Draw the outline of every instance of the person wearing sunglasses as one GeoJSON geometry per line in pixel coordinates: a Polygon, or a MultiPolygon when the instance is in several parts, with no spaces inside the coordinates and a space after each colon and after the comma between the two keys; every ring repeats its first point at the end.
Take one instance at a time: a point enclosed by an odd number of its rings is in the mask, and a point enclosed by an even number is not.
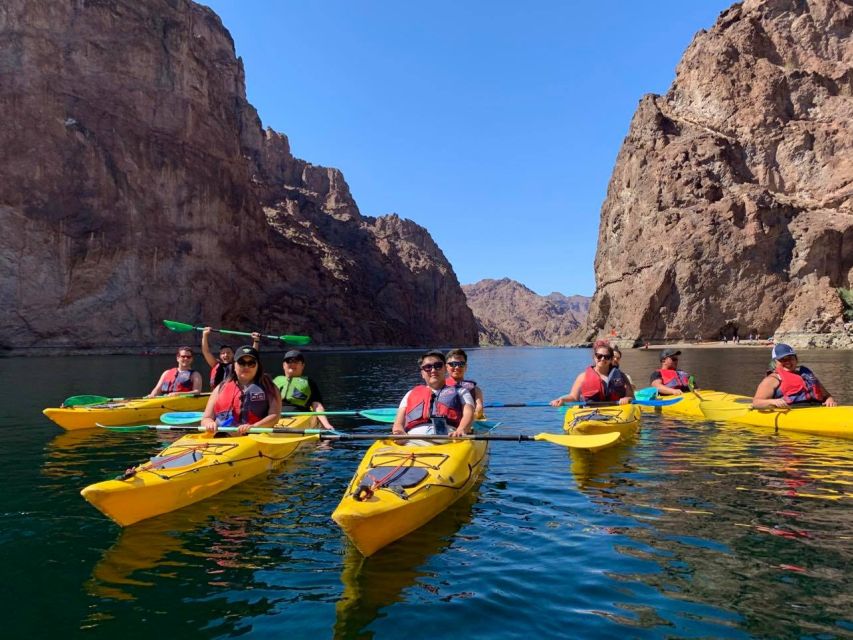
{"type": "Polygon", "coordinates": [[[193,353],[191,347],[183,346],[178,348],[176,354],[177,366],[163,372],[154,388],[146,397],[155,397],[161,395],[172,395],[186,393],[200,393],[202,388],[202,378],[200,373],[192,369],[193,353]]]}
{"type": "Polygon", "coordinates": [[[661,396],[675,395],[681,395],[685,392],[690,391],[694,385],[693,378],[688,372],[678,369],[679,357],[682,351],[670,348],[662,351],[660,355],[661,367],[650,375],[650,385],[657,389],[657,394],[661,396]]]}
{"type": "Polygon", "coordinates": [[[432,350],[421,355],[418,362],[423,383],[407,392],[400,403],[392,430],[394,434],[418,434],[422,435],[445,434],[456,437],[469,433],[474,418],[475,404],[470,392],[464,387],[446,384],[446,360],[443,352],[432,350]]]}
{"type": "MultiPolygon", "coordinates": [[[[212,327],[205,327],[202,332],[202,339],[201,344],[203,357],[211,369],[209,380],[211,390],[212,389],[231,374],[234,366],[234,350],[230,345],[224,344],[219,347],[218,357],[214,356],[209,345],[209,335],[212,330],[212,327]]],[[[251,335],[253,342],[252,347],[259,350],[261,334],[254,331],[251,335]]]]}
{"type": "Polygon", "coordinates": [[[263,369],[258,350],[251,346],[242,346],[235,352],[235,366],[230,375],[212,390],[200,424],[210,433],[216,433],[221,426],[238,427],[238,434],[244,436],[251,427],[274,427],[280,418],[281,406],[281,397],[278,389],[263,369]]]}
{"type": "Polygon", "coordinates": [[[570,392],[551,401],[550,405],[557,408],[566,402],[575,402],[612,401],[621,404],[630,403],[633,398],[633,387],[625,375],[619,368],[612,365],[613,355],[613,349],[606,340],[597,340],[593,345],[592,355],[593,359],[593,364],[578,375],[573,384],[570,392]]]}
{"type": "MultiPolygon", "coordinates": [[[[298,350],[290,350],[284,354],[282,367],[284,374],[276,377],[273,382],[280,391],[282,398],[282,411],[289,411],[306,412],[310,411],[321,412],[325,411],[320,390],[314,380],[304,376],[305,362],[303,354],[298,350]]],[[[335,429],[325,416],[316,416],[323,427],[330,430],[335,429]]]]}
{"type": "Polygon", "coordinates": [[[465,379],[465,375],[467,371],[467,355],[465,351],[461,349],[453,349],[446,354],[446,366],[448,374],[445,381],[447,385],[453,385],[460,386],[466,389],[470,392],[475,403],[475,419],[485,419],[484,408],[484,394],[481,387],[478,386],[476,381],[465,379]]]}
{"type": "Polygon", "coordinates": [[[798,358],[795,351],[790,345],[779,343],[774,346],[771,355],[776,367],[769,371],[756,390],[752,403],[753,408],[764,408],[777,407],[784,408],[799,404],[821,404],[830,407],[838,404],[812,371],[808,368],[798,364],[798,358]]]}
{"type": "MultiPolygon", "coordinates": [[[[613,368],[619,368],[621,371],[621,363],[622,353],[618,346],[613,346],[613,357],[611,362],[613,368]]],[[[633,381],[630,375],[626,371],[622,370],[623,375],[627,378],[629,382],[633,387],[633,381]]]]}

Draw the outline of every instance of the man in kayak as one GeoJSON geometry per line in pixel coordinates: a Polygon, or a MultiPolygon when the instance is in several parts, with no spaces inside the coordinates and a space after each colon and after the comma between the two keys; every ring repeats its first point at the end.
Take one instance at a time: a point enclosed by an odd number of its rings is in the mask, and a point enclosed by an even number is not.
{"type": "Polygon", "coordinates": [[[202,389],[202,378],[200,373],[192,369],[193,353],[192,348],[188,346],[178,347],[176,358],[178,366],[167,370],[162,373],[156,385],[146,397],[155,397],[161,395],[173,395],[187,393],[200,393],[202,389]]]}
{"type": "Polygon", "coordinates": [[[633,386],[633,381],[631,377],[628,373],[621,369],[621,364],[622,352],[618,346],[614,346],[613,349],[612,368],[619,368],[632,386],[633,386]]]}
{"type": "Polygon", "coordinates": [[[678,361],[682,351],[674,349],[664,349],[660,355],[660,369],[654,371],[650,377],[650,385],[657,389],[657,394],[663,396],[671,395],[676,396],[691,390],[692,383],[691,376],[685,371],[678,369],[678,361]]]}
{"type": "Polygon", "coordinates": [[[771,354],[776,368],[770,371],[758,386],[752,402],[753,408],[765,408],[774,407],[785,408],[798,404],[822,404],[828,407],[837,406],[837,403],[811,370],[804,366],[798,366],[798,360],[795,350],[787,344],[779,343],[774,346],[771,354]]]}
{"type": "Polygon", "coordinates": [[[394,434],[410,434],[414,435],[447,434],[455,438],[470,433],[475,411],[475,402],[470,392],[462,386],[446,384],[445,368],[446,362],[444,354],[436,350],[430,350],[419,357],[420,372],[424,384],[415,387],[406,393],[400,404],[392,430],[394,434]]]}
{"type": "MultiPolygon", "coordinates": [[[[214,356],[209,345],[209,334],[213,329],[210,327],[205,327],[202,332],[202,340],[201,344],[203,357],[211,369],[209,381],[211,390],[222,381],[228,377],[232,371],[234,366],[234,351],[231,346],[224,344],[219,347],[218,357],[214,356]]],[[[253,342],[252,347],[258,350],[260,342],[260,333],[253,331],[252,336],[253,342]]]]}
{"type": "Polygon", "coordinates": [[[612,366],[613,349],[606,340],[597,340],[593,346],[593,364],[577,376],[570,392],[551,401],[551,406],[558,407],[565,402],[587,402],[612,401],[621,404],[629,404],[633,398],[633,389],[631,384],[620,369],[612,366]]]}
{"type": "Polygon", "coordinates": [[[238,435],[244,435],[252,427],[273,427],[280,420],[281,404],[281,397],[277,388],[264,372],[257,349],[248,345],[239,348],[235,355],[235,366],[231,374],[212,391],[204,412],[201,424],[209,433],[216,433],[220,427],[238,427],[238,435]]]}
{"type": "MultiPolygon", "coordinates": [[[[305,361],[303,354],[297,350],[290,350],[284,354],[282,367],[284,374],[276,377],[273,382],[280,391],[282,398],[282,410],[288,412],[321,412],[325,411],[320,390],[314,381],[304,375],[305,361]]],[[[316,416],[325,429],[333,430],[334,428],[327,418],[327,416],[316,416]]]]}
{"type": "Polygon", "coordinates": [[[470,392],[475,403],[475,415],[476,419],[484,419],[484,394],[481,387],[479,387],[475,381],[465,379],[465,375],[467,371],[467,355],[465,351],[461,349],[454,349],[446,354],[446,365],[448,372],[448,376],[445,381],[447,385],[455,385],[460,386],[466,389],[470,392]]]}

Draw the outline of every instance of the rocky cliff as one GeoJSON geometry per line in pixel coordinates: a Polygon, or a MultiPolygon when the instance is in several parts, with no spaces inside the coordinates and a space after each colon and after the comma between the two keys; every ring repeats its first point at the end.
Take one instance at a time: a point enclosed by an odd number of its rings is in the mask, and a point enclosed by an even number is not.
{"type": "Polygon", "coordinates": [[[582,296],[565,296],[556,292],[543,297],[538,295],[523,285],[508,278],[499,280],[486,279],[473,284],[462,286],[478,324],[480,344],[501,346],[514,345],[549,345],[566,343],[569,337],[587,317],[590,298],[582,296]]]}
{"type": "Polygon", "coordinates": [[[848,0],[748,0],[723,12],[710,32],[699,31],[678,65],[675,81],[666,96],[648,95],[641,100],[617,160],[602,210],[595,269],[597,285],[586,326],[576,337],[587,340],[614,330],[626,338],[668,340],[718,337],[721,332],[773,334],[800,344],[851,345],[850,325],[845,326],[839,288],[850,289],[853,269],[853,4],[848,0]]]}
{"type": "Polygon", "coordinates": [[[286,137],[263,127],[253,107],[246,101],[243,69],[230,36],[212,10],[185,0],[6,0],[0,10],[0,265],[0,348],[73,347],[130,348],[188,340],[165,331],[159,321],[164,318],[281,333],[308,333],[321,345],[416,345],[477,343],[477,327],[451,266],[425,229],[393,215],[377,218],[362,216],[341,173],[294,158],[286,137]],[[425,300],[429,303],[428,323],[420,311],[425,300]]]}

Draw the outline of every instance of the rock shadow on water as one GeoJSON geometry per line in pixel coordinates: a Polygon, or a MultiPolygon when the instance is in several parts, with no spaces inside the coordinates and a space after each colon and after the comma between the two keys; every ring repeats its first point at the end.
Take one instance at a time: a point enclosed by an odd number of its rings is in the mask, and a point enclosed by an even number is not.
{"type": "Polygon", "coordinates": [[[385,616],[383,610],[406,599],[402,592],[416,585],[429,589],[426,585],[419,585],[420,578],[431,576],[429,569],[423,567],[432,557],[443,553],[451,547],[460,530],[472,521],[472,512],[479,495],[478,485],[446,510],[422,527],[368,558],[363,557],[352,543],[347,543],[341,575],[343,591],[336,607],[336,620],[333,630],[333,637],[339,640],[351,638],[371,638],[375,636],[368,628],[373,621],[385,616]]]}

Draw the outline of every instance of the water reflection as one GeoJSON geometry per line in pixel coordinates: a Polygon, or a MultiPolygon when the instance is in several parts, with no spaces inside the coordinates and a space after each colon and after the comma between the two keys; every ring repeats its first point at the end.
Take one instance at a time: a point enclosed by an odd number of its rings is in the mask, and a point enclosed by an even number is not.
{"type": "Polygon", "coordinates": [[[432,575],[422,566],[430,557],[441,553],[450,546],[461,528],[471,521],[472,508],[479,495],[480,488],[476,487],[424,526],[372,556],[365,559],[351,543],[347,545],[340,578],[343,585],[343,591],[336,606],[335,638],[371,638],[375,635],[367,629],[372,621],[383,616],[382,610],[403,599],[405,590],[418,584],[419,578],[432,575]]]}

